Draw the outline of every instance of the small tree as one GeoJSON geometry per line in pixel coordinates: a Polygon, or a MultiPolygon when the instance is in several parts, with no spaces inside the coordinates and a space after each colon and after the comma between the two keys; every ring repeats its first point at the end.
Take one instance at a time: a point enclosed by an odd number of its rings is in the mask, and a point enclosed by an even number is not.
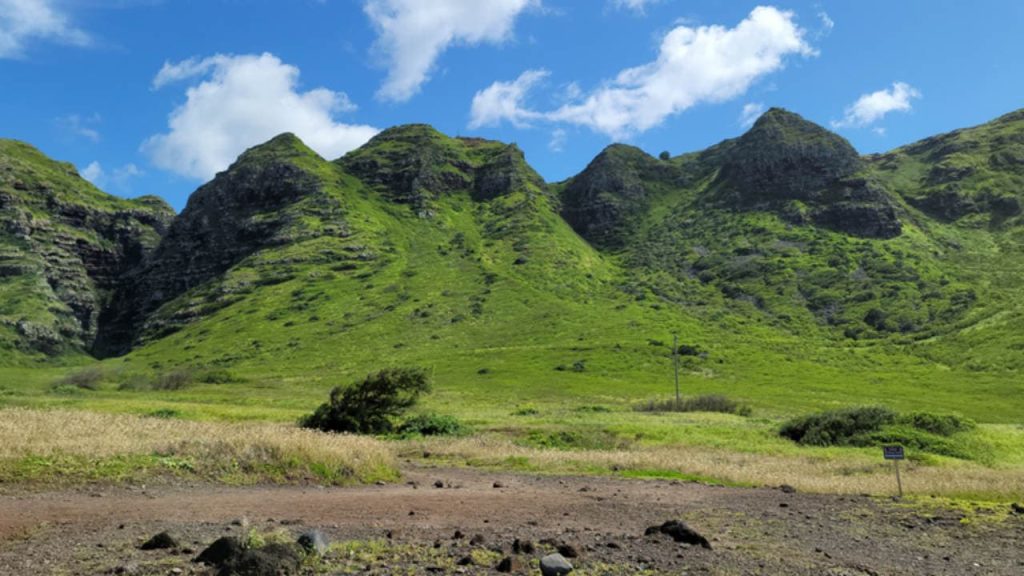
{"type": "Polygon", "coordinates": [[[669,160],[671,157],[670,153],[667,151],[662,151],[659,156],[660,160],[665,161],[669,160]]]}
{"type": "Polygon", "coordinates": [[[303,427],[332,432],[349,432],[367,434],[378,434],[391,432],[394,428],[394,419],[416,404],[420,395],[430,391],[429,380],[424,370],[419,368],[392,368],[379,371],[348,387],[337,387],[332,390],[329,401],[318,407],[314,413],[304,418],[301,423],[303,427]]]}

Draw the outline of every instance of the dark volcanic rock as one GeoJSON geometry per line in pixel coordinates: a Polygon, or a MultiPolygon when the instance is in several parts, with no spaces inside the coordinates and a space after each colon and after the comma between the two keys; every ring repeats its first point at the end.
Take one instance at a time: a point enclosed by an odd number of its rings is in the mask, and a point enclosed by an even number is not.
{"type": "Polygon", "coordinates": [[[558,553],[567,558],[578,558],[580,555],[578,549],[574,545],[563,543],[559,545],[558,544],[557,549],[558,553]]]}
{"type": "Polygon", "coordinates": [[[329,539],[320,530],[310,530],[299,536],[297,543],[308,553],[314,553],[318,555],[323,555],[327,550],[329,546],[329,539]]]}
{"type": "Polygon", "coordinates": [[[421,213],[428,209],[430,200],[444,194],[472,188],[472,166],[457,154],[454,148],[448,144],[449,139],[430,126],[421,124],[414,124],[394,127],[384,131],[374,137],[364,146],[336,161],[345,171],[358,177],[365,183],[376,187],[392,201],[411,205],[421,213]]]}
{"type": "Polygon", "coordinates": [[[535,546],[532,541],[528,540],[523,540],[516,538],[513,543],[512,548],[513,552],[517,554],[533,554],[536,550],[535,546]]]}
{"type": "Polygon", "coordinates": [[[155,535],[140,546],[140,550],[148,550],[171,549],[178,548],[179,544],[176,539],[171,536],[168,532],[162,532],[155,535]]]}
{"type": "Polygon", "coordinates": [[[671,520],[666,522],[659,526],[654,526],[650,527],[645,531],[645,535],[652,535],[660,533],[672,537],[675,542],[697,545],[710,550],[712,548],[708,540],[691,528],[684,522],[675,520],[671,520]]]}
{"type": "Polygon", "coordinates": [[[902,231],[895,204],[887,191],[878,183],[854,176],[866,167],[856,150],[843,138],[795,114],[779,109],[771,109],[761,117],[749,131],[730,145],[722,155],[723,161],[718,177],[712,187],[720,202],[741,209],[775,210],[794,223],[805,224],[808,220],[817,225],[860,237],[887,238],[898,236],[902,231]],[[798,207],[801,203],[807,207],[807,217],[798,207]]]}
{"type": "Polygon", "coordinates": [[[495,568],[496,572],[505,573],[519,572],[525,570],[525,564],[518,557],[510,556],[502,559],[495,568]]]}
{"type": "Polygon", "coordinates": [[[296,545],[274,543],[257,549],[246,549],[236,556],[228,559],[218,572],[218,576],[286,576],[297,573],[301,564],[302,554],[296,545]]]}
{"type": "Polygon", "coordinates": [[[607,148],[592,161],[583,172],[568,182],[562,194],[562,215],[578,234],[597,246],[607,248],[617,248],[622,246],[632,231],[630,223],[649,208],[648,182],[671,181],[675,176],[671,166],[648,155],[638,148],[620,144],[615,144],[607,148]]]}
{"type": "Polygon", "coordinates": [[[768,205],[789,200],[813,201],[822,192],[841,179],[853,175],[862,167],[859,154],[845,139],[793,113],[774,107],[760,117],[751,129],[737,140],[727,155],[719,176],[719,185],[728,190],[728,197],[739,205],[746,206],[768,205]]]}
{"type": "Polygon", "coordinates": [[[879,184],[862,179],[854,178],[839,182],[825,195],[823,204],[812,212],[812,220],[818,225],[855,236],[871,238],[892,238],[902,234],[902,225],[897,216],[895,206],[879,184]]]}
{"type": "Polygon", "coordinates": [[[507,146],[488,160],[475,171],[473,190],[473,198],[478,201],[486,201],[521,190],[531,187],[541,190],[545,189],[546,185],[541,177],[527,165],[524,154],[514,143],[507,146]]]}
{"type": "Polygon", "coordinates": [[[222,537],[215,541],[195,558],[193,562],[207,564],[213,566],[220,567],[243,552],[244,548],[241,542],[235,537],[222,537]]]}

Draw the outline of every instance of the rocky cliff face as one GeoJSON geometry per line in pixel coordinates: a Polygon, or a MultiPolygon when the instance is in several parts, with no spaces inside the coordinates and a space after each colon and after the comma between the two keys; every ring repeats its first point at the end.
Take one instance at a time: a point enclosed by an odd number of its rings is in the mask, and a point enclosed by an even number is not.
{"type": "Polygon", "coordinates": [[[334,162],[345,171],[378,190],[391,201],[409,205],[422,217],[432,216],[431,201],[444,195],[464,191],[471,191],[475,200],[486,201],[530,185],[543,189],[545,182],[526,162],[522,152],[517,146],[475,138],[449,138],[428,125],[415,124],[394,127],[379,134],[362,147],[334,162]]]}
{"type": "Polygon", "coordinates": [[[427,125],[416,124],[395,127],[380,133],[364,146],[336,161],[345,171],[383,192],[393,202],[409,204],[423,216],[430,216],[430,200],[446,193],[469,188],[472,183],[472,166],[448,138],[427,125]]]}
{"type": "Polygon", "coordinates": [[[870,162],[882,178],[890,179],[908,203],[931,217],[948,223],[966,219],[982,220],[997,226],[1019,222],[1024,214],[1024,111],[1017,111],[983,125],[934,136],[888,153],[871,157],[870,162]]]}
{"type": "Polygon", "coordinates": [[[127,201],[104,194],[80,177],[72,165],[51,161],[31,146],[18,142],[0,139],[0,311],[0,347],[16,347],[24,351],[50,354],[91,348],[98,333],[99,319],[112,304],[110,296],[124,274],[146,261],[173,218],[173,212],[167,204],[153,196],[127,201]]]}
{"type": "Polygon", "coordinates": [[[578,234],[601,248],[620,248],[626,243],[636,219],[648,210],[652,186],[659,184],[679,184],[681,174],[677,167],[663,160],[655,159],[641,150],[631,146],[616,144],[605,149],[582,172],[567,183],[562,194],[562,215],[578,234]]]}
{"type": "Polygon", "coordinates": [[[721,168],[714,186],[719,203],[743,209],[758,209],[779,211],[796,223],[805,224],[811,223],[861,237],[890,238],[900,235],[902,229],[893,200],[881,184],[858,176],[865,166],[858,153],[845,139],[788,111],[774,108],[764,114],[745,135],[734,141],[722,158],[721,168]]]}
{"type": "Polygon", "coordinates": [[[163,304],[216,277],[258,250],[324,235],[346,236],[349,231],[338,199],[324,193],[323,183],[311,166],[325,162],[292,134],[284,134],[243,154],[230,168],[196,191],[145,265],[135,269],[118,290],[117,298],[123,305],[109,310],[101,319],[101,328],[95,347],[96,354],[103,356],[123,354],[146,332],[157,335],[168,327],[163,325],[145,325],[148,317],[163,304]]]}

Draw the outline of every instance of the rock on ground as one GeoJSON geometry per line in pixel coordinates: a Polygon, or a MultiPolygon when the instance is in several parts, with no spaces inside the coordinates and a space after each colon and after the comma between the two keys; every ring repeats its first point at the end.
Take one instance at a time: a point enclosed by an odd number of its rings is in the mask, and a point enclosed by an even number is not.
{"type": "Polygon", "coordinates": [[[560,554],[552,554],[542,558],[540,562],[540,567],[542,576],[563,576],[573,571],[573,565],[560,554]]]}

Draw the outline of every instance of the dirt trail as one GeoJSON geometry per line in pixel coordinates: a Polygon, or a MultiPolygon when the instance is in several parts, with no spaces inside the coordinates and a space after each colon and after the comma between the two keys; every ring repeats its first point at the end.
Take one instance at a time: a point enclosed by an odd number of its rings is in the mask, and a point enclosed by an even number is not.
{"type": "MultiPolygon", "coordinates": [[[[698,574],[1024,574],[1024,518],[1012,515],[1005,519],[979,517],[965,524],[960,514],[868,498],[784,493],[780,490],[722,488],[676,482],[518,475],[451,469],[413,469],[406,473],[407,484],[336,489],[308,487],[171,487],[30,493],[0,496],[0,574],[97,574],[129,562],[142,562],[144,574],[147,557],[135,549],[142,540],[163,529],[175,532],[196,549],[220,535],[255,528],[261,530],[321,528],[336,540],[382,539],[389,530],[397,543],[430,546],[440,540],[457,555],[465,543],[451,540],[454,531],[482,536],[491,547],[508,550],[515,537],[536,542],[546,538],[571,543],[581,550],[581,568],[589,562],[698,574]],[[710,551],[643,536],[646,527],[679,518],[710,538],[714,549],[710,551]]],[[[184,573],[204,573],[181,557],[184,573]]],[[[169,574],[165,561],[156,573],[169,574]]]]}

